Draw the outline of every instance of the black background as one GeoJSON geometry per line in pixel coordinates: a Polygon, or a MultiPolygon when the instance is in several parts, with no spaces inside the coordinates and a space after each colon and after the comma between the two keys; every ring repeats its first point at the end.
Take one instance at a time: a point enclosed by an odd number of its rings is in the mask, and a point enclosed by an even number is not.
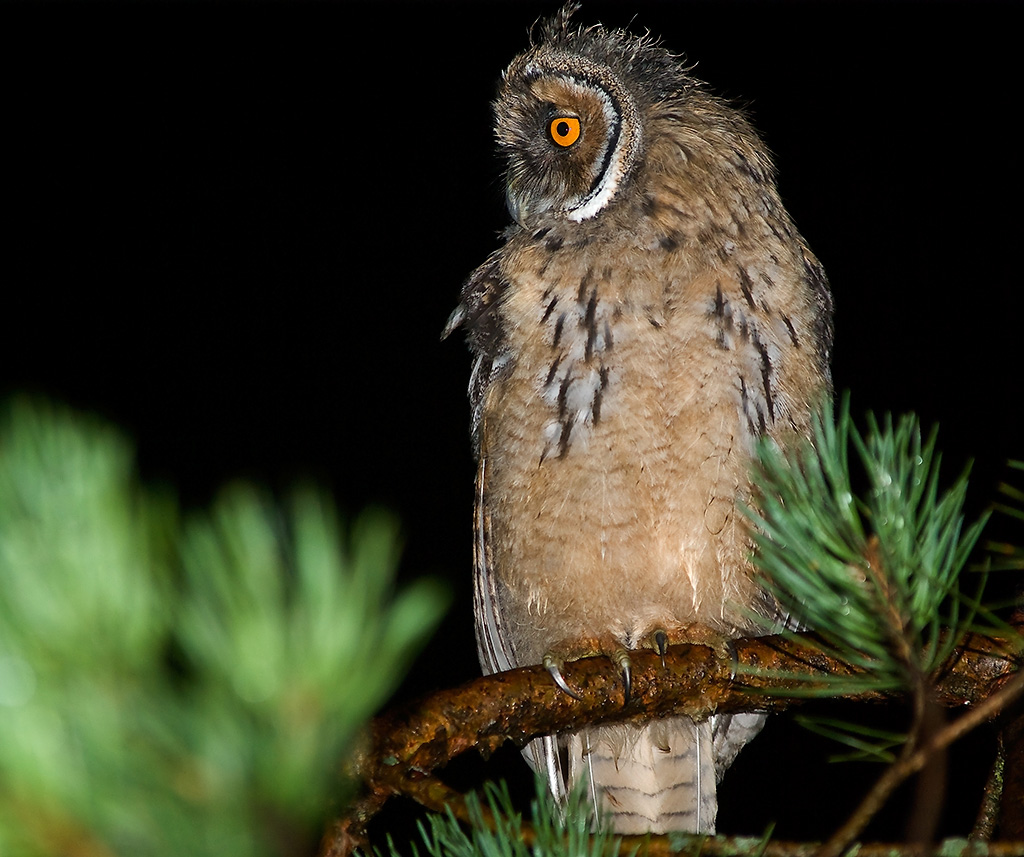
{"type": "MultiPolygon", "coordinates": [[[[348,516],[374,502],[400,514],[406,539],[403,575],[433,574],[451,582],[453,611],[401,692],[402,697],[467,680],[477,673],[470,617],[471,461],[465,391],[470,362],[461,341],[438,341],[463,279],[495,247],[506,218],[488,108],[501,70],[526,44],[528,26],[554,3],[283,3],[11,4],[0,9],[3,132],[0,394],[34,391],[103,414],[132,434],[145,478],[173,484],[187,506],[205,505],[224,482],[242,476],[282,490],[302,477],[327,487],[348,516]]],[[[950,475],[973,456],[972,504],[979,512],[991,498],[1007,457],[1024,457],[1020,435],[1021,203],[1019,16],[1011,3],[587,3],[580,19],[659,33],[719,93],[746,101],[778,163],[783,199],[829,274],[836,298],[835,387],[853,391],[853,411],[916,411],[927,425],[937,421],[950,475]]],[[[722,828],[756,834],[774,817],[781,836],[824,835],[880,769],[825,765],[826,745],[781,719],[744,754],[723,789],[722,828]]],[[[966,833],[989,746],[979,738],[959,758],[947,828],[966,833]]],[[[873,832],[899,835],[899,806],[873,832]]]]}

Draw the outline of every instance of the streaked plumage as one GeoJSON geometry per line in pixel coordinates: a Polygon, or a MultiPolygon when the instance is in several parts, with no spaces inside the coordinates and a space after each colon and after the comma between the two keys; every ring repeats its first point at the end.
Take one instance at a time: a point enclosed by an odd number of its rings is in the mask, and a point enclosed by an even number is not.
{"type": "MultiPolygon", "coordinates": [[[[513,219],[503,244],[469,279],[445,333],[464,327],[475,359],[470,390],[478,467],[476,514],[476,620],[481,661],[487,672],[594,653],[579,641],[596,638],[606,654],[652,645],[657,631],[681,640],[695,623],[727,636],[757,630],[750,613],[772,614],[773,606],[752,578],[747,533],[736,503],[749,501],[748,466],[755,439],[765,434],[784,444],[807,434],[812,408],[830,389],[831,299],[824,273],[781,205],[769,156],[742,113],[708,93],[676,57],[652,40],[598,27],[573,28],[567,10],[542,26],[539,40],[506,70],[495,106],[498,143],[507,160],[507,197],[513,219]]],[[[562,770],[554,737],[533,741],[526,755],[558,795],[581,774],[590,778],[594,795],[619,831],[714,830],[717,779],[763,720],[757,714],[698,723],[680,717],[641,727],[600,727],[566,738],[569,770],[562,770]]]]}

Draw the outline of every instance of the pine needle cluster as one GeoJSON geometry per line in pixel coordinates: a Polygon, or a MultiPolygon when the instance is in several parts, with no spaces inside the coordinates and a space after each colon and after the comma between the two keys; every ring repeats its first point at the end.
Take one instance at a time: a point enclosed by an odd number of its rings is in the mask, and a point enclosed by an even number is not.
{"type": "Polygon", "coordinates": [[[311,489],[297,491],[283,504],[243,484],[227,489],[210,511],[183,517],[171,495],[142,487],[135,473],[132,449],[121,435],[99,421],[58,408],[16,401],[0,420],[0,853],[23,855],[273,855],[311,852],[332,806],[346,794],[340,767],[360,728],[389,695],[444,609],[446,597],[437,584],[425,580],[393,592],[399,540],[395,521],[380,512],[364,515],[346,532],[326,495],[311,489]]]}
{"type": "Polygon", "coordinates": [[[843,399],[837,419],[828,407],[813,424],[813,441],[784,452],[768,441],[760,446],[760,465],[754,471],[758,511],[750,511],[757,547],[755,561],[794,626],[814,629],[828,651],[863,671],[859,677],[843,677],[822,693],[907,690],[932,679],[969,627],[977,600],[960,592],[960,575],[988,517],[965,526],[966,470],[946,490],[940,490],[940,456],[935,452],[936,431],[923,440],[918,420],[913,415],[880,423],[868,414],[866,433],[858,432],[850,416],[848,399],[843,399]],[[865,482],[862,491],[855,490],[854,480],[861,473],[865,482]],[[850,467],[851,449],[859,461],[859,468],[850,467]]]}
{"type": "MultiPolygon", "coordinates": [[[[468,794],[466,802],[470,825],[463,826],[450,811],[445,815],[434,815],[419,825],[425,852],[430,857],[562,857],[567,854],[576,857],[599,857],[611,854],[624,855],[618,844],[620,839],[596,825],[594,810],[587,798],[585,784],[580,784],[570,792],[564,805],[557,805],[548,797],[545,781],[537,779],[537,792],[539,797],[531,802],[531,819],[528,824],[515,808],[505,783],[486,783],[481,794],[468,794]]],[[[412,853],[419,857],[419,850],[413,842],[412,853]]],[[[391,854],[397,853],[392,845],[391,854]]]]}

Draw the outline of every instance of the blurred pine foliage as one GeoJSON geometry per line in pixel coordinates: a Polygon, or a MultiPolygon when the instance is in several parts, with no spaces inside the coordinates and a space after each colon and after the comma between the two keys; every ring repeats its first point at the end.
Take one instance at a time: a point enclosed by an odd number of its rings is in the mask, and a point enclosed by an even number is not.
{"type": "Polygon", "coordinates": [[[171,495],[141,486],[134,470],[132,447],[117,431],[91,417],[24,399],[8,405],[0,419],[0,855],[270,855],[312,853],[325,820],[345,796],[342,767],[361,726],[387,698],[447,606],[446,592],[430,579],[393,591],[400,536],[395,521],[382,512],[367,512],[346,530],[325,494],[306,487],[281,504],[250,485],[228,487],[208,512],[183,517],[171,495]]]}

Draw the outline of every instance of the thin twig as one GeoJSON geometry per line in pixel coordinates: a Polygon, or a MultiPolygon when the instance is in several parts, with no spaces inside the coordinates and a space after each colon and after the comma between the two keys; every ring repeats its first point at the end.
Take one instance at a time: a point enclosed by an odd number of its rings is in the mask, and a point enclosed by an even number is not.
{"type": "Polygon", "coordinates": [[[888,798],[899,784],[913,774],[921,770],[932,754],[945,748],[981,723],[995,716],[1024,692],[1024,672],[1014,677],[999,690],[959,718],[943,728],[921,747],[889,767],[850,818],[822,847],[816,857],[839,857],[854,841],[868,821],[888,798]]]}
{"type": "Polygon", "coordinates": [[[983,790],[983,798],[969,840],[987,842],[994,836],[999,813],[999,809],[1003,794],[1003,778],[1005,766],[1005,753],[1002,741],[1000,740],[995,759],[983,790]]]}

